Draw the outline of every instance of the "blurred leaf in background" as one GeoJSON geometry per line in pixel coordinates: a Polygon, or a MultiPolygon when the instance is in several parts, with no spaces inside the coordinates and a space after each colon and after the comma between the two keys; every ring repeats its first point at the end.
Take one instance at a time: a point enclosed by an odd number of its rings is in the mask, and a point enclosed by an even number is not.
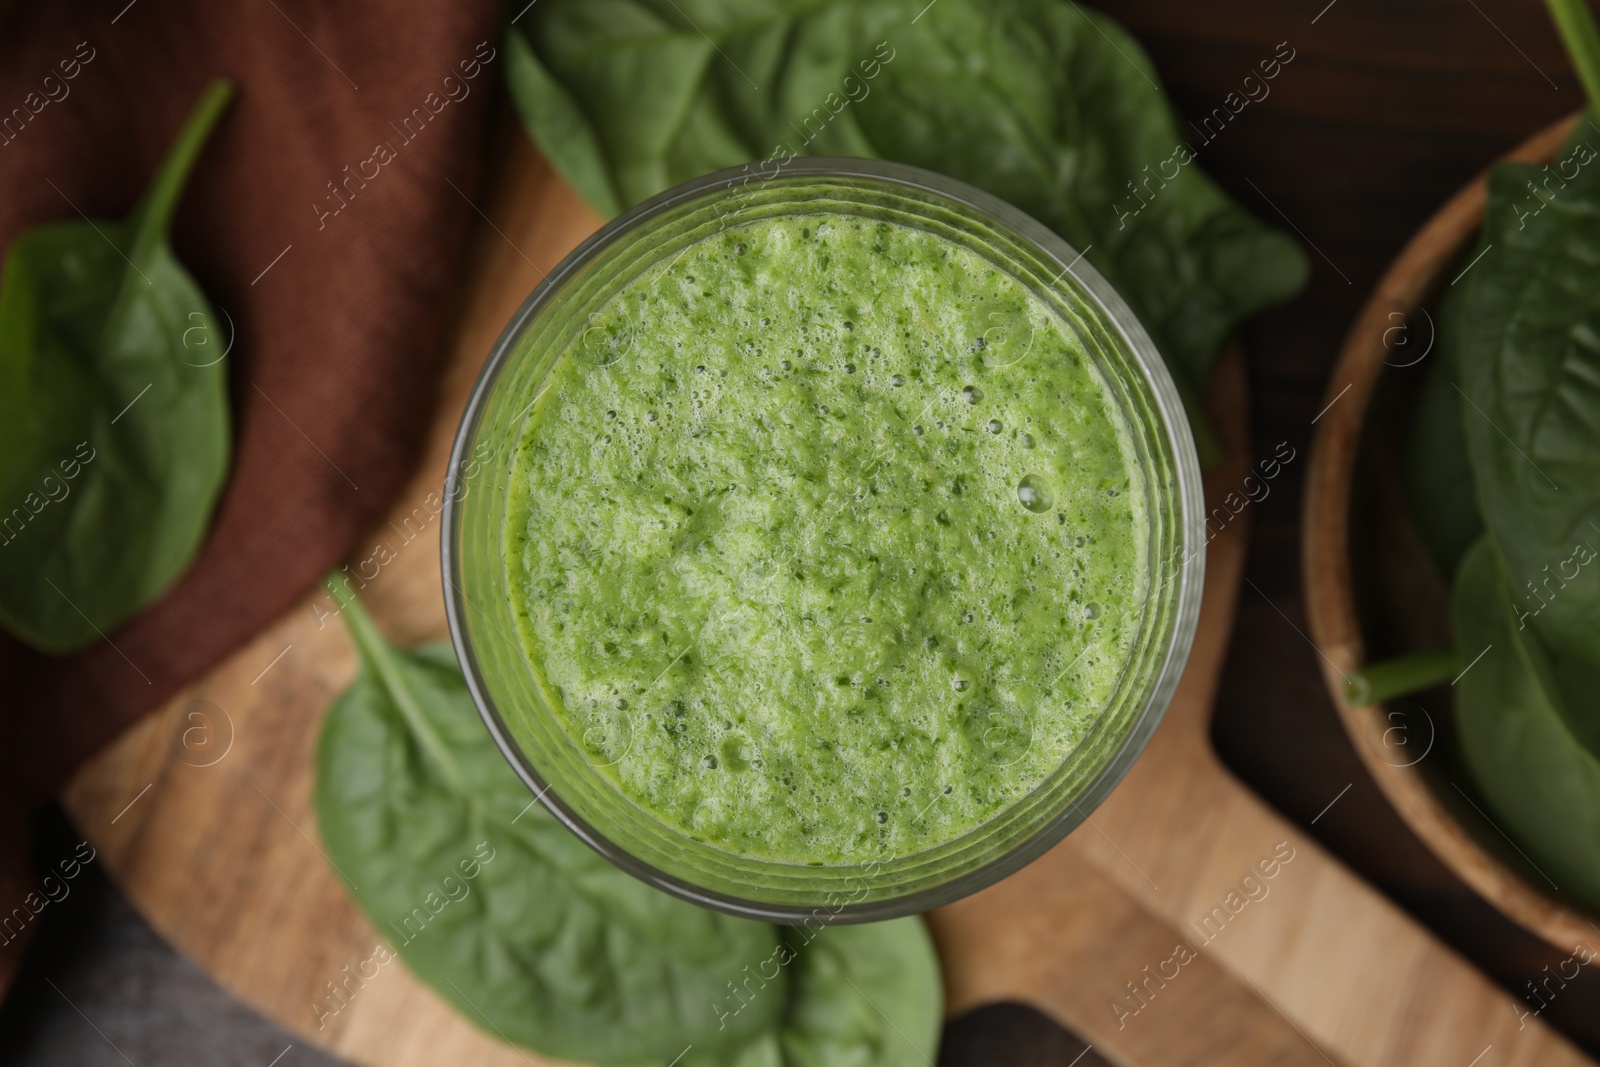
{"type": "Polygon", "coordinates": [[[232,454],[224,355],[228,339],[204,295],[167,244],[171,220],[195,162],[233,94],[233,84],[219,78],[202,95],[133,214],[126,221],[71,219],[28,229],[7,248],[0,291],[0,539],[0,622],[21,640],[46,652],[68,652],[91,643],[161,596],[188,568],[204,539],[232,454]]]}

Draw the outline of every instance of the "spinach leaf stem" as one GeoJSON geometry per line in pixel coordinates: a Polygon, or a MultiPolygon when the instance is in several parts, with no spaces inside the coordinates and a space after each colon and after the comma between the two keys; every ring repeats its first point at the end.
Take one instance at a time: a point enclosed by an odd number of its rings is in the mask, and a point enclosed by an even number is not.
{"type": "Polygon", "coordinates": [[[135,214],[134,241],[128,257],[136,263],[143,262],[151,249],[167,235],[170,222],[194,165],[214,128],[236,92],[234,83],[224,77],[211,81],[189,115],[141,201],[135,214]]]}
{"type": "Polygon", "coordinates": [[[340,589],[340,579],[330,575],[323,583],[340,607],[349,631],[365,666],[371,669],[406,722],[410,732],[426,755],[459,795],[470,798],[477,794],[467,786],[466,778],[448,746],[429,722],[416,701],[416,697],[394,663],[392,648],[379,632],[357,597],[347,588],[340,589]]]}
{"type": "Polygon", "coordinates": [[[1352,707],[1368,707],[1442,684],[1454,677],[1458,668],[1456,650],[1452,645],[1404,655],[1364,667],[1347,677],[1344,697],[1352,707]]]}
{"type": "Polygon", "coordinates": [[[1575,69],[1585,89],[1591,108],[1600,113],[1600,31],[1586,0],[1547,0],[1547,5],[1575,69]]]}

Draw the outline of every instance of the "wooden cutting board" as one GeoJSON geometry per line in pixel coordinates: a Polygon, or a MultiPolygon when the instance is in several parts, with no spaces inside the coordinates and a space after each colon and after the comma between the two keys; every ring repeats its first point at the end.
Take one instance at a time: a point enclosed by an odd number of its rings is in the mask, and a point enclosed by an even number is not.
{"type": "MultiPolygon", "coordinates": [[[[1517,1004],[1244,788],[1218,761],[1207,738],[1210,714],[1242,575],[1248,507],[1211,542],[1199,635],[1175,702],[1138,765],[1090,821],[1038,862],[993,888],[932,914],[952,1014],[998,999],[1028,1002],[1060,1020],[1113,1062],[1138,1067],[1193,1065],[1441,1064],[1450,1067],[1587,1063],[1569,1044],[1531,1018],[1519,1024],[1517,1004]]],[[[384,965],[335,1016],[325,1015],[325,987],[370,959],[381,938],[360,915],[322,856],[310,804],[313,752],[323,710],[357,670],[342,626],[319,626],[310,593],[303,603],[84,767],[64,793],[65,805],[113,875],[151,924],[237,996],[306,1039],[358,1064],[388,1067],[470,1063],[510,1066],[551,1062],[502,1044],[449,1009],[397,964],[384,965]]],[[[363,594],[380,626],[403,645],[445,636],[438,561],[439,520],[402,530],[399,516],[425,514],[442,483],[450,439],[473,379],[503,325],[534,284],[600,222],[520,139],[498,169],[473,243],[449,364],[421,467],[386,523],[354,557],[365,560],[381,542],[395,553],[363,594]]],[[[1211,402],[1218,425],[1230,428],[1232,467],[1207,478],[1213,504],[1241,486],[1250,461],[1242,365],[1236,353],[1224,362],[1211,402]]]]}

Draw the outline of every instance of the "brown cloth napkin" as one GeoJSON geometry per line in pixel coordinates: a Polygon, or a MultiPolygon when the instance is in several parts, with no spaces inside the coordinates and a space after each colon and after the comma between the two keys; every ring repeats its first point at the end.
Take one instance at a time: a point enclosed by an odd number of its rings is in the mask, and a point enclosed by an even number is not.
{"type": "MultiPolygon", "coordinates": [[[[501,80],[500,5],[481,0],[424,6],[385,0],[336,5],[293,0],[216,4],[195,0],[115,0],[103,5],[0,2],[0,241],[7,245],[28,225],[86,215],[121,217],[132,208],[204,86],[218,74],[233,78],[240,91],[199,160],[174,221],[175,252],[237,332],[228,360],[235,436],[233,467],[208,539],[194,567],[160,602],[89,650],[63,659],[39,655],[0,635],[0,916],[38,888],[26,866],[25,819],[86,757],[260,629],[352,549],[408,476],[436,388],[442,308],[472,215],[489,98],[501,80]]],[[[0,946],[0,994],[7,986],[22,951],[0,946]]]]}

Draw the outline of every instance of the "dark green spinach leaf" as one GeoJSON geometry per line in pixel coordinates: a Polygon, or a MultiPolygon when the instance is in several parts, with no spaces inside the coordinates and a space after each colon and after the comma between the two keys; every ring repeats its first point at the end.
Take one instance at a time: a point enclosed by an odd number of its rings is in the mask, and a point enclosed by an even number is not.
{"type": "MultiPolygon", "coordinates": [[[[1485,222],[1472,256],[1447,293],[1440,317],[1441,363],[1431,370],[1416,416],[1405,472],[1411,512],[1443,571],[1454,571],[1455,655],[1442,672],[1406,669],[1406,664],[1440,659],[1419,654],[1363,670],[1357,679],[1407,679],[1374,698],[1441,683],[1453,674],[1457,747],[1494,821],[1545,878],[1558,877],[1565,891],[1600,902],[1600,672],[1600,201],[1600,132],[1590,110],[1549,167],[1508,163],[1489,175],[1485,222]]],[[[1600,102],[1600,35],[1585,0],[1549,0],[1549,6],[1594,105],[1600,102]]]]}
{"type": "Polygon", "coordinates": [[[545,0],[526,12],[508,34],[509,86],[532,136],[555,166],[595,208],[610,215],[677,182],[723,167],[768,159],[755,173],[772,173],[793,154],[875,157],[922,166],[974,184],[1026,210],[1079,248],[1133,307],[1191,398],[1202,390],[1219,347],[1243,318],[1294,296],[1308,275],[1304,257],[1293,241],[1253,219],[1198,170],[1144,51],[1114,20],[1063,0],[864,0],[777,3],[770,0],[545,0]]]}
{"type": "Polygon", "coordinates": [[[703,1055],[697,1051],[685,1057],[683,1067],[925,1067],[936,1059],[943,1005],[937,958],[921,918],[908,918],[881,923],[849,926],[812,924],[784,930],[781,949],[752,968],[753,975],[721,1001],[724,1010],[734,1010],[767,994],[760,984],[764,977],[786,968],[791,972],[791,1004],[780,1028],[733,1054],[703,1055]]]}
{"type": "Polygon", "coordinates": [[[1536,633],[1518,623],[1503,567],[1488,539],[1481,539],[1463,560],[1456,582],[1453,618],[1464,674],[1456,687],[1455,712],[1457,740],[1463,760],[1498,825],[1526,848],[1533,864],[1560,889],[1591,901],[1600,900],[1600,763],[1585,740],[1573,734],[1549,653],[1536,633]]]}
{"type": "Polygon", "coordinates": [[[920,1067],[936,1060],[943,1006],[938,962],[922,919],[908,918],[884,923],[826,929],[805,943],[806,929],[785,931],[786,940],[798,955],[794,1004],[779,1036],[787,1064],[793,1067],[834,1067],[844,1063],[880,1067],[920,1067]]]}
{"type": "Polygon", "coordinates": [[[770,957],[780,945],[776,929],[695,907],[650,888],[594,853],[537,803],[504,759],[479,718],[451,650],[443,644],[403,652],[388,646],[354,598],[331,584],[362,659],[361,674],[328,712],[318,751],[315,808],[328,855],[366,915],[416,974],[467,1018],[492,1034],[557,1057],[605,1064],[666,1063],[689,1046],[708,1052],[741,1048],[777,1027],[788,1003],[788,975],[781,972],[747,1008],[722,1020],[717,1011],[746,964],[770,957]]]}
{"type": "Polygon", "coordinates": [[[1506,567],[1510,596],[1545,643],[1578,671],[1571,695],[1586,708],[1600,676],[1600,510],[1600,150],[1600,131],[1584,122],[1548,175],[1533,165],[1507,164],[1491,172],[1482,246],[1492,246],[1445,301],[1440,341],[1458,378],[1459,402],[1477,497],[1487,531],[1506,567]]]}
{"type": "Polygon", "coordinates": [[[224,353],[227,340],[203,294],[172,253],[166,236],[188,175],[234,90],[220,79],[205,91],[134,213],[124,221],[73,219],[37,227],[17,237],[6,253],[0,299],[0,623],[25,642],[46,651],[64,652],[89,644],[159,597],[189,567],[204,537],[231,458],[224,353]]]}
{"type": "Polygon", "coordinates": [[[1586,0],[1546,0],[1592,104],[1551,165],[1501,164],[1489,175],[1485,221],[1473,253],[1448,289],[1440,315],[1440,363],[1431,369],[1418,409],[1406,463],[1409,509],[1442,570],[1454,573],[1454,656],[1416,653],[1358,671],[1349,689],[1374,702],[1449,681],[1454,690],[1456,746],[1489,810],[1486,814],[1547,880],[1593,904],[1600,903],[1600,557],[1600,154],[1595,109],[1600,106],[1600,33],[1586,0]]]}

